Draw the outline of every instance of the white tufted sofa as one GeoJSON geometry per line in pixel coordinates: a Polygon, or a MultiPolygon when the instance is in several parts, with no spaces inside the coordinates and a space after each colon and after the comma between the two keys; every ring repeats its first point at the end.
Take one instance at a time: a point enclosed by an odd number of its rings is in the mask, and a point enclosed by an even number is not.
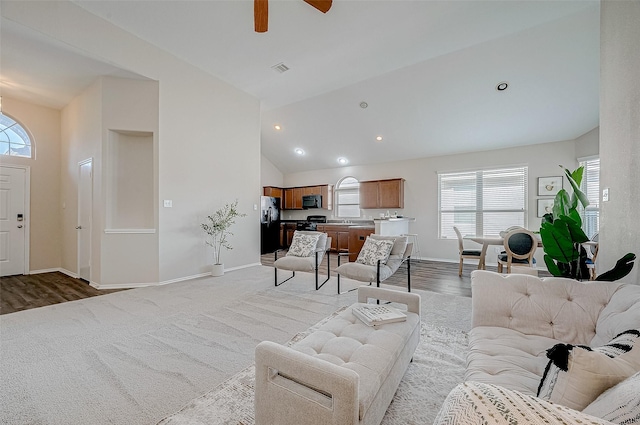
{"type": "Polygon", "coordinates": [[[420,298],[418,294],[364,286],[358,289],[358,302],[365,302],[369,299],[378,299],[407,305],[407,320],[375,327],[367,326],[354,316],[349,307],[293,346],[287,347],[268,341],[261,342],[256,348],[255,420],[257,425],[331,425],[380,424],[419,342],[420,334],[420,298]]]}
{"type": "MultiPolygon", "coordinates": [[[[436,423],[476,423],[472,417],[454,419],[453,405],[462,400],[473,405],[461,408],[469,412],[487,409],[487,400],[495,399],[494,409],[507,400],[523,412],[523,418],[534,415],[543,423],[543,415],[550,414],[552,424],[565,417],[575,418],[568,423],[589,420],[584,423],[604,423],[596,418],[580,417],[581,413],[546,402],[535,397],[547,363],[546,350],[558,343],[580,344],[595,347],[603,345],[623,331],[640,328],[640,285],[611,282],[582,282],[561,278],[541,278],[520,274],[502,275],[487,271],[473,271],[472,276],[472,328],[470,334],[465,383],[456,387],[448,397],[436,423]]],[[[485,410],[485,417],[498,417],[497,410],[485,410]]]]}

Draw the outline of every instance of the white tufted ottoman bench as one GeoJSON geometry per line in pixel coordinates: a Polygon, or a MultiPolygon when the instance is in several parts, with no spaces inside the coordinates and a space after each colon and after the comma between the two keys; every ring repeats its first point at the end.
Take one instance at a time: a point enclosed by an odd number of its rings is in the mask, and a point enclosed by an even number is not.
{"type": "Polygon", "coordinates": [[[289,347],[266,341],[260,343],[256,348],[255,418],[257,425],[294,425],[311,424],[326,425],[379,424],[383,417],[411,360],[420,338],[420,296],[416,294],[366,286],[358,288],[358,302],[366,302],[370,299],[378,299],[407,305],[407,320],[374,327],[367,326],[354,316],[350,306],[302,340],[289,347]]]}

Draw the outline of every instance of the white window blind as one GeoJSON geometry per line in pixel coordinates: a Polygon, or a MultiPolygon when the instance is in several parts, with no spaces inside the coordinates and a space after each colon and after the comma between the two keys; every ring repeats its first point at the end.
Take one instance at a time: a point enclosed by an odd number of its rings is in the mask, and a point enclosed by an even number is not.
{"type": "Polygon", "coordinates": [[[500,169],[438,174],[439,200],[439,238],[457,238],[452,226],[457,226],[463,235],[467,234],[484,235],[497,235],[501,231],[511,226],[519,226],[526,227],[526,220],[528,168],[524,167],[500,169]]]}
{"type": "Polygon", "coordinates": [[[337,217],[360,217],[359,192],[359,181],[353,177],[345,177],[337,183],[335,192],[336,194],[336,213],[337,217]]]}
{"type": "Polygon", "coordinates": [[[593,238],[594,235],[599,232],[599,213],[600,191],[599,177],[600,175],[600,158],[596,159],[581,161],[579,165],[584,166],[583,179],[581,185],[581,189],[586,195],[590,203],[586,208],[581,210],[583,223],[583,229],[585,233],[589,238],[593,238]]]}

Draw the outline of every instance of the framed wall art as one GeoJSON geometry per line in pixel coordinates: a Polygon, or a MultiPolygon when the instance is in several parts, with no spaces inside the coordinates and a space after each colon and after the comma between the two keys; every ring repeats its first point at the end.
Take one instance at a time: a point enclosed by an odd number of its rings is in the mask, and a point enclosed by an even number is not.
{"type": "Polygon", "coordinates": [[[537,202],[537,217],[542,217],[546,214],[548,213],[552,213],[552,211],[554,203],[554,199],[538,199],[537,202]]]}
{"type": "Polygon", "coordinates": [[[549,177],[538,177],[538,196],[555,196],[563,187],[563,176],[553,176],[549,177]]]}

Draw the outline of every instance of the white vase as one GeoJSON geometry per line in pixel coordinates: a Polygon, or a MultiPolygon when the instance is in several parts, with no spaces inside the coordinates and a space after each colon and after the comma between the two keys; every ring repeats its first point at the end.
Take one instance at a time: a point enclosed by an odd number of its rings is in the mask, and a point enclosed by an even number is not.
{"type": "Polygon", "coordinates": [[[213,264],[212,267],[212,276],[216,277],[223,276],[224,274],[224,264],[213,264]]]}

